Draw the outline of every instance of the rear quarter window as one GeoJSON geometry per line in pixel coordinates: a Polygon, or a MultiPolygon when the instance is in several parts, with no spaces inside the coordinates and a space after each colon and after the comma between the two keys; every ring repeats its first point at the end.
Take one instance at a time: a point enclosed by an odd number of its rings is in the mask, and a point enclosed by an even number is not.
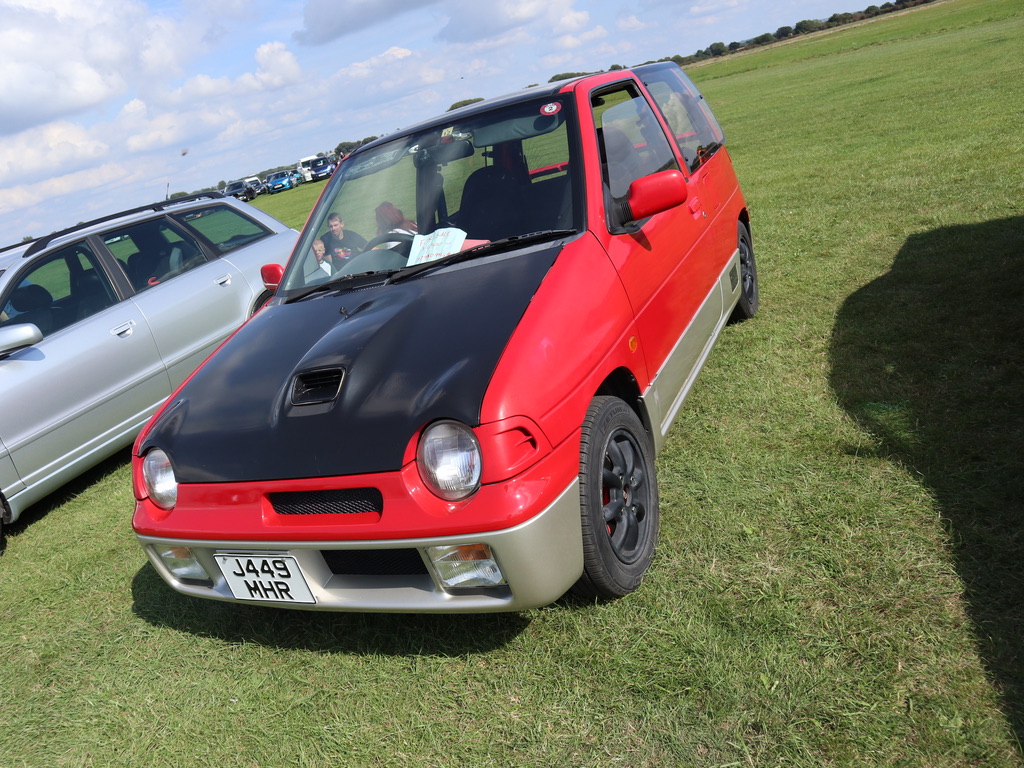
{"type": "Polygon", "coordinates": [[[725,143],[725,137],[720,125],[701,94],[681,71],[675,68],[669,68],[645,72],[643,80],[670,127],[675,141],[689,170],[693,171],[714,154],[725,143]]]}
{"type": "Polygon", "coordinates": [[[242,246],[255,242],[274,233],[261,224],[229,206],[210,206],[205,208],[194,209],[182,214],[178,214],[174,218],[209,241],[219,254],[224,254],[242,246]]]}

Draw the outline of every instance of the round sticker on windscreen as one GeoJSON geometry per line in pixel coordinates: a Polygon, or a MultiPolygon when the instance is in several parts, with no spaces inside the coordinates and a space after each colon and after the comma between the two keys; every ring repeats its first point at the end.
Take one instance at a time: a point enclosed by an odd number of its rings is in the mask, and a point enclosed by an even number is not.
{"type": "Polygon", "coordinates": [[[540,110],[541,114],[546,115],[552,115],[556,114],[561,110],[562,106],[559,102],[553,102],[543,105],[540,110]]]}

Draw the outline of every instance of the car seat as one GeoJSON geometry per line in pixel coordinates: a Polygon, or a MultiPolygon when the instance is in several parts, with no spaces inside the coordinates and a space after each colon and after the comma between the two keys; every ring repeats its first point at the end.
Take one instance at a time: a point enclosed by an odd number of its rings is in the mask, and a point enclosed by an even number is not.
{"type": "Polygon", "coordinates": [[[628,195],[629,187],[632,182],[644,175],[639,154],[631,141],[622,130],[612,126],[606,126],[599,132],[604,154],[609,190],[612,198],[618,200],[625,199],[628,195]]]}
{"type": "Polygon", "coordinates": [[[135,253],[129,257],[127,265],[129,278],[133,286],[137,291],[141,291],[155,284],[169,271],[169,258],[158,251],[147,250],[135,253]]]}
{"type": "Polygon", "coordinates": [[[12,318],[14,323],[30,323],[36,325],[45,337],[55,330],[52,295],[42,286],[34,284],[28,284],[16,288],[11,297],[11,306],[18,314],[12,318]]]}
{"type": "Polygon", "coordinates": [[[75,312],[75,320],[82,320],[114,304],[115,300],[106,284],[94,268],[81,273],[76,282],[75,289],[72,294],[75,312]]]}
{"type": "Polygon", "coordinates": [[[469,239],[496,240],[523,233],[522,226],[524,200],[526,188],[524,184],[512,171],[493,165],[475,170],[467,179],[463,190],[460,210],[453,218],[455,223],[466,232],[469,239]]]}

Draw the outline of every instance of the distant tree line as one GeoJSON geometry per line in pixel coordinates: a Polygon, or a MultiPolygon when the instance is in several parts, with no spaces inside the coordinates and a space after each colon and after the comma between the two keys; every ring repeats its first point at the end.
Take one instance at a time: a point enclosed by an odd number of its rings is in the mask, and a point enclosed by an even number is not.
{"type": "MultiPolygon", "coordinates": [[[[899,0],[895,2],[886,2],[881,5],[871,5],[860,12],[835,13],[826,20],[807,19],[799,21],[793,26],[781,26],[773,33],[767,32],[745,41],[728,43],[717,42],[688,56],[676,55],[665,57],[655,61],[672,61],[681,67],[738,52],[760,47],[783,40],[848,24],[885,14],[929,3],[937,0],[899,0]]],[[[548,82],[554,82],[595,73],[587,72],[566,72],[553,75],[548,82]]],[[[623,69],[622,65],[612,64],[608,71],[623,69]]]]}
{"type": "MultiPolygon", "coordinates": [[[[764,33],[746,41],[729,43],[717,42],[688,56],[678,54],[647,62],[673,61],[680,67],[746,50],[750,50],[783,40],[848,24],[885,14],[933,2],[937,0],[898,0],[877,5],[870,5],[862,11],[832,14],[827,20],[816,20],[810,19],[798,21],[794,26],[781,26],[773,33],[764,33]]],[[[370,136],[358,141],[340,141],[333,152],[341,159],[366,143],[376,140],[378,136],[370,136]]],[[[593,74],[595,72],[565,72],[552,75],[548,83],[593,74]]],[[[448,112],[484,99],[478,97],[457,101],[449,107],[448,112]]],[[[294,168],[294,164],[267,169],[254,175],[264,178],[271,172],[294,168]]],[[[227,182],[222,180],[214,187],[208,187],[197,192],[223,190],[227,182]]],[[[626,69],[622,64],[612,64],[607,71],[626,69]]],[[[186,192],[177,192],[170,195],[171,198],[185,196],[186,192]]],[[[321,151],[318,155],[327,154],[321,151]]]]}

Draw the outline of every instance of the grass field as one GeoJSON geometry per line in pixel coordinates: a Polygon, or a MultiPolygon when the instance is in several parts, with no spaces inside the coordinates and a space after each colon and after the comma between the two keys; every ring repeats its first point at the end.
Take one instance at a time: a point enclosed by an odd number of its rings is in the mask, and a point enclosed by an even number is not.
{"type": "MultiPolygon", "coordinates": [[[[0,566],[0,766],[732,766],[1021,766],[1024,712],[1024,195],[1024,7],[1019,0],[952,0],[692,70],[721,120],[751,208],[762,291],[761,315],[725,331],[659,459],[663,529],[656,565],[638,594],[610,605],[561,604],[513,615],[439,617],[301,613],[197,601],[170,591],[148,566],[130,531],[131,491],[125,455],[109,462],[12,525],[0,566]]],[[[322,184],[262,199],[259,204],[299,227],[322,184]]]]}

